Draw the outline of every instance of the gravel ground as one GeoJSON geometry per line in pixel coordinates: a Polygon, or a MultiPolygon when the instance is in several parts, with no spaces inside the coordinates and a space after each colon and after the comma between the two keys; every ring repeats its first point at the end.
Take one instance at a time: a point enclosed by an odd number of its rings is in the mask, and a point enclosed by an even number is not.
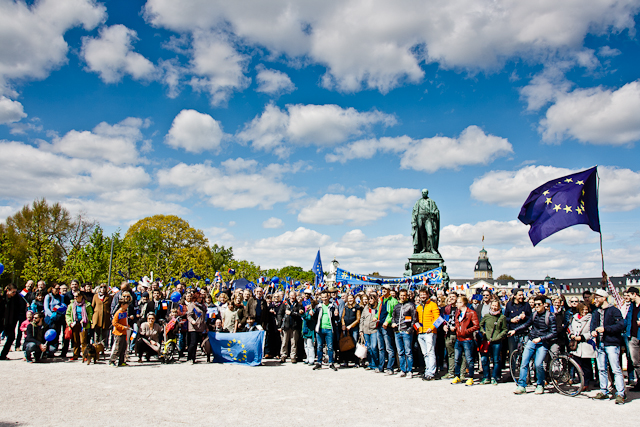
{"type": "Polygon", "coordinates": [[[12,352],[9,356],[12,360],[0,362],[0,376],[4,384],[0,391],[0,426],[78,426],[215,425],[304,426],[333,424],[354,426],[426,424],[453,425],[463,424],[508,426],[573,425],[605,422],[609,425],[627,425],[638,416],[640,394],[631,392],[626,405],[619,406],[610,401],[595,401],[585,396],[571,398],[552,393],[534,396],[532,387],[526,396],[513,395],[514,384],[464,386],[451,384],[445,380],[426,382],[416,379],[393,377],[353,368],[333,372],[325,368],[317,372],[302,363],[281,365],[268,360],[265,366],[253,367],[200,363],[193,365],[182,363],[162,365],[152,362],[120,368],[109,367],[105,360],[90,366],[77,362],[54,361],[40,364],[28,364],[22,360],[22,353],[12,352]]]}

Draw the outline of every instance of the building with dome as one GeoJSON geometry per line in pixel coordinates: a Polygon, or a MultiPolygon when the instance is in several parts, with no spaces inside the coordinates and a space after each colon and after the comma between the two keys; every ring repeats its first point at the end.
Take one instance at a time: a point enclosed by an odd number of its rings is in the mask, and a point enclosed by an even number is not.
{"type": "Polygon", "coordinates": [[[479,254],[478,260],[475,265],[474,272],[474,279],[493,279],[493,274],[492,267],[490,263],[487,255],[487,251],[483,247],[479,254]]]}

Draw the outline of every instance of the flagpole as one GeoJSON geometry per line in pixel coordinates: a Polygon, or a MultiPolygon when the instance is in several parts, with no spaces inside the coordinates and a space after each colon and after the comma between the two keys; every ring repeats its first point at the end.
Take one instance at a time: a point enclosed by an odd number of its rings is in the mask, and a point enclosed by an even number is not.
{"type": "MultiPolygon", "coordinates": [[[[600,223],[600,228],[599,237],[601,254],[602,272],[602,287],[605,287],[607,285],[604,261],[603,240],[602,235],[602,226],[600,223]]],[[[599,203],[599,189],[600,179],[599,174],[597,170],[597,164],[596,167],[596,174],[597,180],[596,193],[598,201],[599,203]]]]}

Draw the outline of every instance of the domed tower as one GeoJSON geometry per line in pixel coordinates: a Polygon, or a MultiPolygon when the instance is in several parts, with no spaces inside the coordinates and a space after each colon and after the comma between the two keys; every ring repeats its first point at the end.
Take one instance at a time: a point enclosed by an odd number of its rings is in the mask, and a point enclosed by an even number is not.
{"type": "Polygon", "coordinates": [[[474,273],[474,279],[492,279],[492,267],[490,263],[487,255],[487,251],[483,247],[479,254],[478,260],[475,266],[474,273]]]}

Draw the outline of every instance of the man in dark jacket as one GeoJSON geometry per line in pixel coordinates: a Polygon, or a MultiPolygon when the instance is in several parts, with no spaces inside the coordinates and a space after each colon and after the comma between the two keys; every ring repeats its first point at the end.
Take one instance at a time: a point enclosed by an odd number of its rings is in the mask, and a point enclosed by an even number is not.
{"type": "Polygon", "coordinates": [[[279,330],[281,334],[282,342],[280,358],[282,363],[286,362],[288,346],[290,346],[290,355],[292,363],[297,363],[296,354],[297,356],[297,344],[300,338],[301,322],[301,315],[304,314],[304,308],[297,302],[297,294],[294,290],[289,293],[289,299],[285,300],[279,309],[277,321],[279,326],[279,330]]]}
{"type": "Polygon", "coordinates": [[[600,392],[593,398],[600,400],[605,399],[609,399],[608,384],[608,364],[610,364],[616,390],[615,404],[624,404],[625,398],[625,388],[624,377],[620,365],[620,348],[623,343],[622,334],[625,329],[625,324],[621,312],[617,307],[610,305],[607,300],[609,295],[605,290],[599,288],[594,295],[593,301],[596,309],[592,314],[590,328],[592,336],[596,340],[597,362],[599,374],[600,392]]]}
{"type": "Polygon", "coordinates": [[[8,360],[7,356],[15,339],[16,327],[19,320],[26,311],[26,303],[22,297],[17,294],[17,289],[15,285],[10,284],[5,287],[5,293],[0,302],[3,306],[4,310],[3,317],[3,327],[4,335],[6,339],[5,344],[0,354],[0,360],[8,360]]]}
{"type": "Polygon", "coordinates": [[[399,301],[394,308],[392,314],[392,327],[395,333],[395,341],[398,357],[400,371],[399,376],[412,378],[413,357],[411,348],[414,329],[413,326],[417,319],[415,305],[412,301],[408,301],[408,294],[406,289],[401,289],[399,293],[399,301]]]}
{"type": "Polygon", "coordinates": [[[524,342],[527,335],[528,329],[520,327],[529,321],[532,315],[531,305],[524,301],[524,291],[521,289],[517,289],[512,300],[507,303],[504,312],[506,318],[509,331],[517,331],[514,333],[510,333],[507,340],[508,344],[508,360],[510,360],[511,354],[517,347],[520,342],[524,342]]]}
{"type": "Polygon", "coordinates": [[[534,358],[536,373],[537,384],[535,394],[544,394],[544,384],[546,379],[544,362],[552,342],[557,337],[557,330],[555,316],[547,310],[545,305],[546,297],[538,294],[534,299],[534,313],[526,322],[509,331],[510,336],[516,335],[519,330],[531,328],[528,334],[528,340],[523,350],[520,368],[520,373],[515,394],[526,394],[527,379],[529,374],[529,364],[532,358],[534,358]]]}

